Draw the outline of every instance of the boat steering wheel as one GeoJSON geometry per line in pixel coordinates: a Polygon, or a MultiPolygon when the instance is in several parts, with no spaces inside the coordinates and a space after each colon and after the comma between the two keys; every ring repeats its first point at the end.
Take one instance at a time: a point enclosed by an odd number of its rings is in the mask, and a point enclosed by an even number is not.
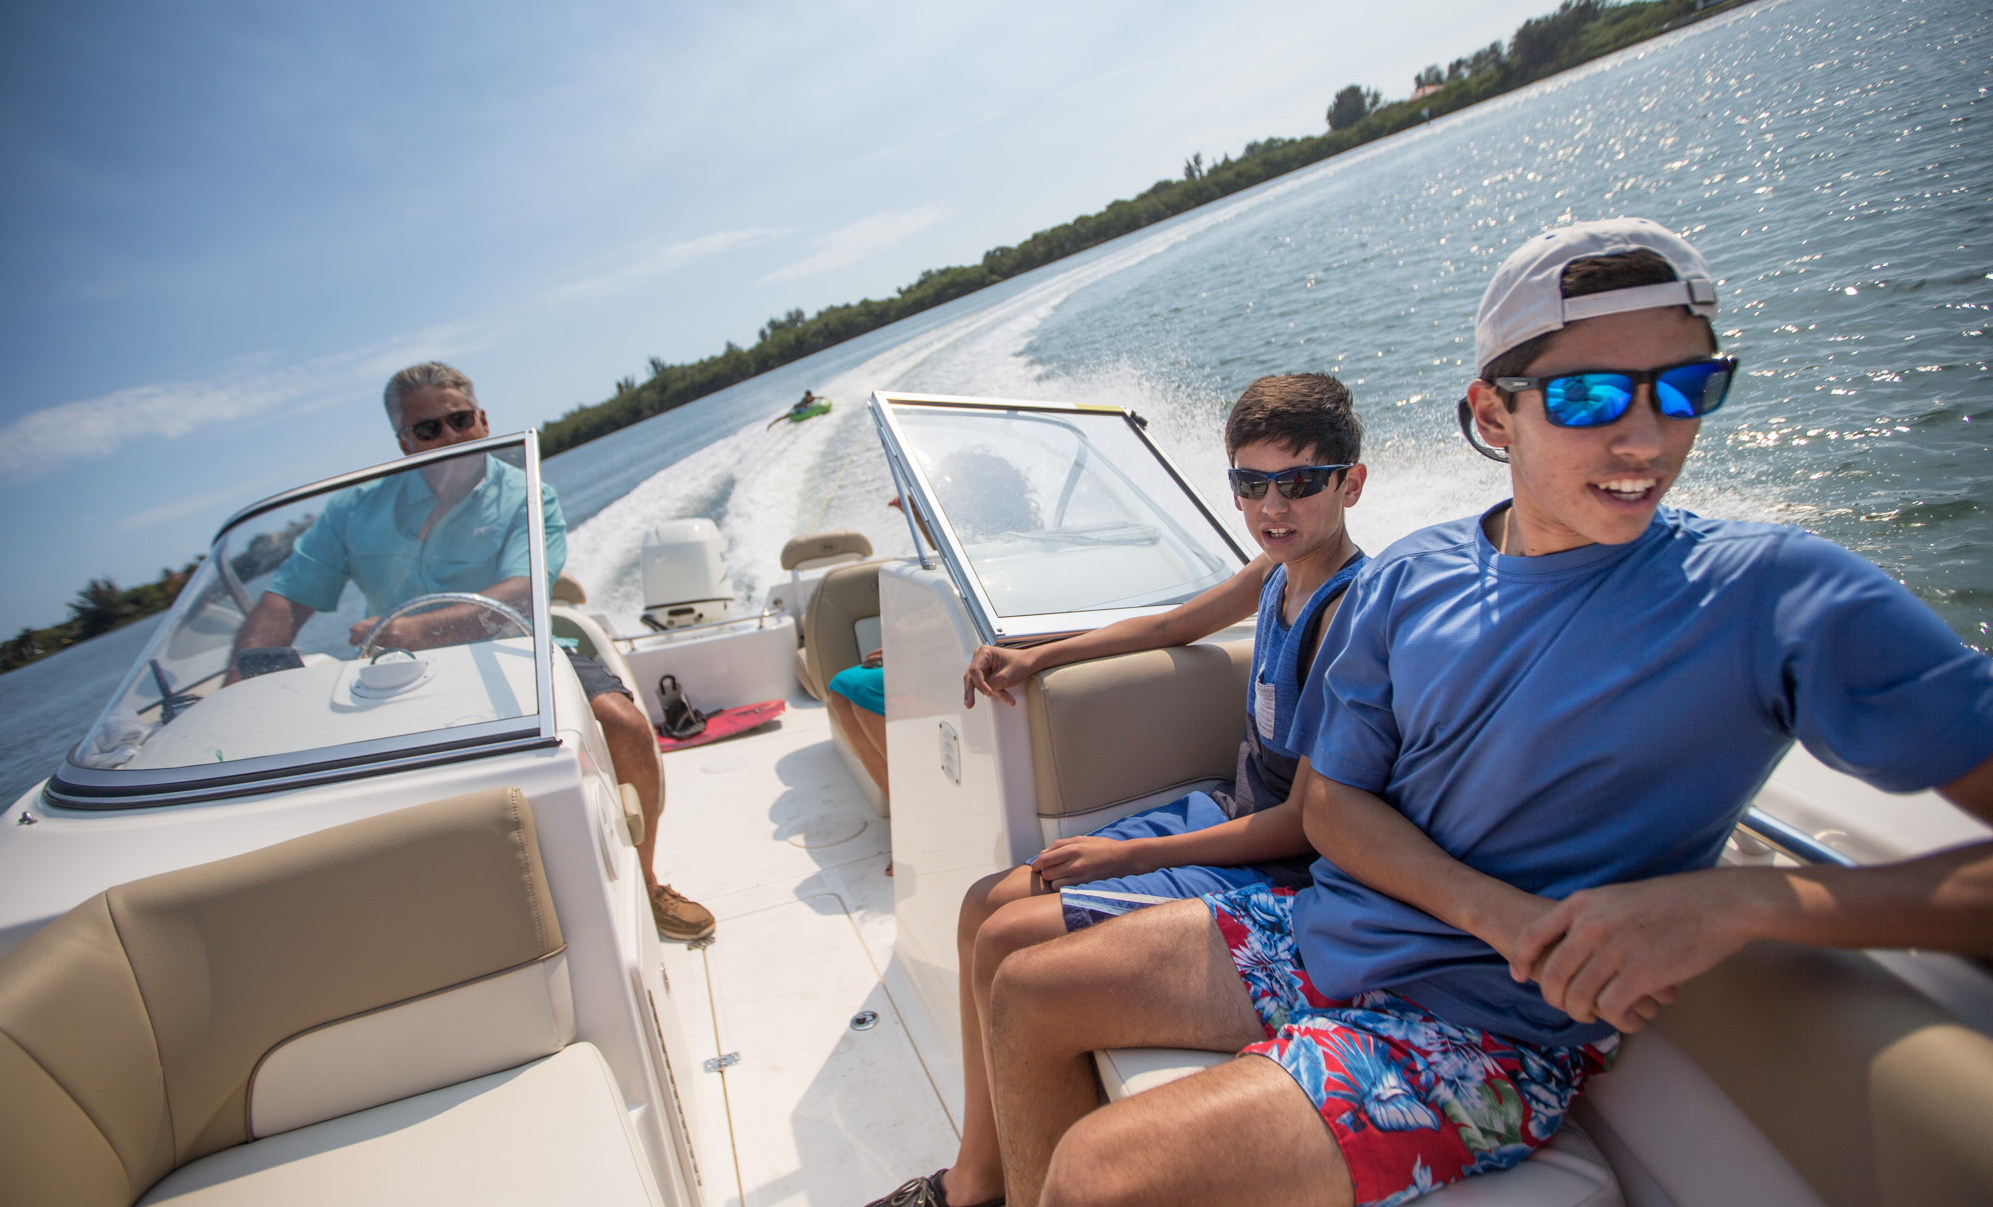
{"type": "Polygon", "coordinates": [[[359,645],[356,658],[365,661],[374,652],[376,640],[390,622],[413,611],[442,604],[461,603],[474,605],[493,613],[515,626],[521,636],[530,636],[533,630],[529,621],[511,606],[492,598],[472,592],[436,592],[416,596],[389,610],[368,632],[359,645]]]}

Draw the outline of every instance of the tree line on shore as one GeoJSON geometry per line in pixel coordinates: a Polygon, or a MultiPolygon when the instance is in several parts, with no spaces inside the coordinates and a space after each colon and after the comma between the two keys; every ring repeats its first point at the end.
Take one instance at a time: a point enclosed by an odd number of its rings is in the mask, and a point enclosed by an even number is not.
{"type": "MultiPolygon", "coordinates": [[[[812,316],[797,308],[767,321],[747,348],[728,341],[720,354],[682,365],[651,357],[649,378],[623,377],[608,400],[578,406],[540,428],[543,456],[563,451],[899,320],[1355,147],[1534,82],[1746,0],[1564,0],[1556,11],[1525,21],[1506,44],[1498,42],[1418,73],[1413,82],[1416,99],[1385,103],[1376,91],[1349,84],[1332,96],[1323,135],[1258,140],[1207,165],[1201,152],[1186,160],[1180,177],[1160,180],[1141,193],[1035,234],[1016,245],[991,248],[978,263],[927,270],[891,297],[827,306],[812,316]]],[[[0,645],[0,673],[169,607],[198,563],[198,559],[137,587],[121,588],[109,577],[94,579],[68,604],[70,618],[41,630],[26,628],[0,645]]]]}
{"type": "Polygon", "coordinates": [[[1554,12],[1525,21],[1506,44],[1497,42],[1456,59],[1443,70],[1436,63],[1420,72],[1413,83],[1419,99],[1385,103],[1376,91],[1349,84],[1335,95],[1327,116],[1329,129],[1321,135],[1259,140],[1206,166],[1201,152],[1186,160],[1180,177],[1160,180],[1138,195],[985,253],[978,263],[930,269],[889,297],[828,306],[811,316],[796,308],[763,324],[750,347],[730,341],[714,356],[679,365],[652,356],[648,380],[623,377],[607,400],[577,406],[541,428],[542,451],[550,456],[904,318],[1289,172],[1615,51],[1742,0],[1713,4],[1706,0],[1565,0],[1554,12]]]}
{"type": "Polygon", "coordinates": [[[16,636],[0,643],[0,672],[8,671],[171,606],[201,560],[197,558],[178,569],[163,569],[157,579],[131,588],[121,588],[111,577],[94,578],[66,605],[71,615],[64,622],[38,629],[23,627],[16,636]]]}
{"type": "MultiPolygon", "coordinates": [[[[24,627],[12,638],[0,642],[0,672],[8,671],[171,607],[204,560],[205,556],[193,559],[178,569],[163,568],[158,579],[130,588],[121,588],[109,577],[93,579],[66,605],[71,617],[59,624],[40,629],[24,627]]],[[[288,558],[298,537],[309,527],[316,514],[304,514],[278,530],[256,533],[246,546],[229,557],[228,565],[238,583],[245,583],[272,572],[288,558]]],[[[210,597],[225,590],[218,581],[211,579],[207,589],[210,597]]]]}

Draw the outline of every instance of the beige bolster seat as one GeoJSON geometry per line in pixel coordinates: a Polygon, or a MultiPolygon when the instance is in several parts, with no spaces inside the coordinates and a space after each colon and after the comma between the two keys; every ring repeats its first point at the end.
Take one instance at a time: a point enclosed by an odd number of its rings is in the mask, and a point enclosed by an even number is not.
{"type": "Polygon", "coordinates": [[[1163,803],[1189,790],[1232,778],[1236,771],[1251,664],[1251,636],[1107,657],[1054,668],[1032,677],[1024,691],[1039,814],[1060,837],[1085,833],[1138,808],[1163,803]]]}
{"type": "MultiPolygon", "coordinates": [[[[803,623],[804,645],[798,652],[798,678],[817,700],[825,700],[830,679],[844,669],[858,664],[869,650],[880,647],[879,561],[837,566],[824,574],[811,598],[803,623]]],[[[877,812],[887,816],[888,806],[858,760],[834,711],[829,714],[835,748],[877,812]]]]}
{"type": "Polygon", "coordinates": [[[60,917],[0,959],[0,1183],[10,1204],[130,1205],[172,1171],[267,1137],[329,1126],[323,1122],[562,1054],[576,1034],[563,943],[527,800],[515,789],[500,789],[421,805],[341,825],[253,852],[116,886],[60,917]]]}
{"type": "Polygon", "coordinates": [[[779,565],[783,571],[809,570],[844,561],[871,558],[873,551],[871,543],[864,533],[854,529],[842,529],[801,534],[790,539],[780,552],[779,565]]]}
{"type": "Polygon", "coordinates": [[[827,682],[839,672],[858,663],[869,650],[859,648],[859,622],[878,618],[881,611],[878,580],[879,562],[867,562],[833,568],[821,578],[810,600],[803,624],[804,685],[821,701],[827,682]]]}

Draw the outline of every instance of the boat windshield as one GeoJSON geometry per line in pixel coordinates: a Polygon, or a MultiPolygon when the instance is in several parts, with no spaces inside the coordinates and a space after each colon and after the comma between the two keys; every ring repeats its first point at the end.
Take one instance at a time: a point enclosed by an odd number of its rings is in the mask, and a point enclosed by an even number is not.
{"type": "Polygon", "coordinates": [[[531,504],[540,495],[536,443],[528,433],[462,445],[293,491],[248,509],[227,523],[101,716],[48,787],[53,800],[83,807],[127,807],[268,790],[272,782],[348,776],[550,736],[546,596],[564,549],[554,505],[531,504]],[[553,558],[546,544],[547,519],[556,519],[553,558]]]}
{"type": "Polygon", "coordinates": [[[895,472],[916,502],[916,512],[986,630],[984,639],[1013,641],[1084,629],[1175,605],[1226,579],[1248,559],[1146,435],[1138,419],[1122,409],[879,394],[873,403],[895,472]]]}

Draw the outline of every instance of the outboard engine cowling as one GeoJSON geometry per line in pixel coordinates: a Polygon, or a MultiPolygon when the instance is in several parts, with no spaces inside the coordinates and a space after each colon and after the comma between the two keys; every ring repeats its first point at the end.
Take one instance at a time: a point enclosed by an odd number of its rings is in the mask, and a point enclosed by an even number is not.
{"type": "Polygon", "coordinates": [[[644,538],[641,555],[645,625],[662,630],[731,619],[735,613],[734,591],[726,568],[723,539],[716,525],[707,518],[672,520],[655,526],[644,538]]]}

